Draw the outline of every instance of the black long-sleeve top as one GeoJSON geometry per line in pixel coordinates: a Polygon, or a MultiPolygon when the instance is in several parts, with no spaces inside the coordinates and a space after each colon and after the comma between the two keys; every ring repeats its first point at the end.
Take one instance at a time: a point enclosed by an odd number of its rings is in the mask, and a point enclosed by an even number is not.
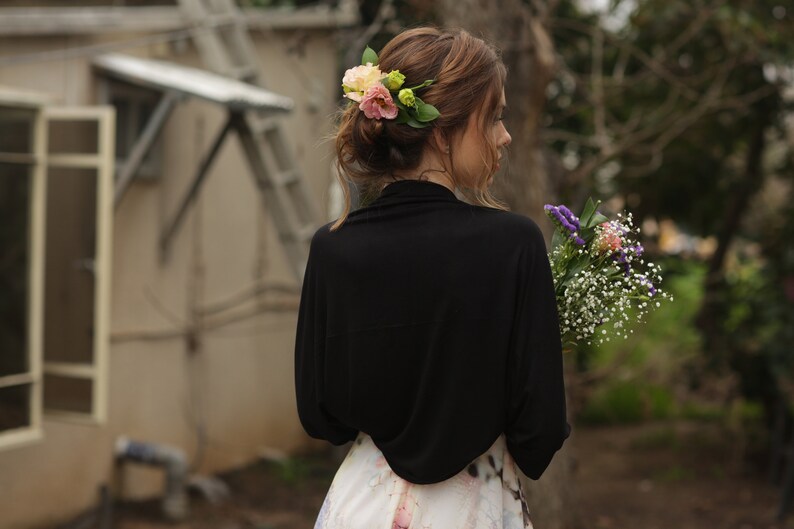
{"type": "Polygon", "coordinates": [[[389,184],[371,204],[351,212],[339,231],[331,232],[329,223],[319,229],[312,239],[301,295],[295,347],[295,382],[299,418],[308,435],[339,445],[354,439],[360,430],[370,435],[396,474],[415,484],[437,483],[454,476],[485,451],[504,433],[509,451],[519,468],[531,479],[538,479],[571,432],[566,416],[560,335],[552,279],[543,236],[534,221],[520,214],[465,203],[443,185],[428,181],[402,180],[389,184]]]}

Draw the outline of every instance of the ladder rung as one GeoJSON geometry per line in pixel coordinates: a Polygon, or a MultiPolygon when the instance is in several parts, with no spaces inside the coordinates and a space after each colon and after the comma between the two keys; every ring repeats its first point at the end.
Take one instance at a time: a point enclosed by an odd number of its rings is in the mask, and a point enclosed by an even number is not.
{"type": "Polygon", "coordinates": [[[227,0],[223,2],[216,2],[212,1],[208,2],[204,2],[205,6],[205,9],[209,10],[209,12],[214,14],[233,13],[238,13],[238,8],[233,0],[231,1],[227,0]]]}
{"type": "Polygon", "coordinates": [[[226,13],[222,14],[212,14],[206,17],[203,23],[211,27],[230,26],[237,23],[241,23],[244,21],[233,13],[226,13]]]}
{"type": "Polygon", "coordinates": [[[287,185],[295,183],[299,181],[299,177],[297,171],[293,170],[288,170],[282,172],[278,174],[278,182],[283,185],[287,185]]]}

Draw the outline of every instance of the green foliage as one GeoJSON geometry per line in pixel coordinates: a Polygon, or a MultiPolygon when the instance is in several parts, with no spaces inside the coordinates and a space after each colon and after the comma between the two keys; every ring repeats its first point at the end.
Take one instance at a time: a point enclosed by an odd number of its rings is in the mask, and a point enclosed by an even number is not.
{"type": "Polygon", "coordinates": [[[594,394],[580,414],[579,419],[588,424],[629,424],[651,419],[664,419],[672,417],[675,410],[674,401],[670,392],[664,387],[640,383],[635,381],[620,381],[611,383],[600,389],[594,394]]]}
{"type": "Polygon", "coordinates": [[[375,51],[371,48],[368,45],[362,55],[361,64],[364,65],[370,63],[375,66],[378,65],[379,59],[375,51]]]}
{"type": "MultiPolygon", "coordinates": [[[[605,198],[617,194],[628,198],[639,221],[649,215],[672,218],[690,232],[710,236],[725,224],[725,203],[746,184],[746,157],[755,130],[768,124],[783,131],[782,85],[764,73],[772,67],[790,64],[794,57],[794,10],[781,10],[779,0],[743,1],[713,10],[705,0],[639,0],[622,29],[604,29],[595,15],[581,13],[573,1],[563,1],[551,24],[556,49],[565,66],[550,84],[546,126],[550,129],[550,146],[559,153],[566,168],[587,171],[580,176],[605,198]]],[[[569,203],[589,192],[577,178],[560,198],[569,203]]],[[[782,166],[765,168],[771,174],[784,174],[791,158],[782,157],[782,166]]],[[[627,2],[616,0],[613,9],[627,2]]]]}
{"type": "Polygon", "coordinates": [[[645,325],[627,340],[613,341],[583,352],[579,360],[584,364],[583,368],[605,369],[619,361],[620,371],[629,379],[607,382],[595,392],[586,404],[580,418],[585,422],[593,424],[633,423],[645,420],[678,417],[707,420],[720,420],[725,418],[725,411],[694,403],[676,403],[666,383],[679,379],[684,368],[701,354],[701,339],[693,324],[702,295],[705,266],[696,261],[667,260],[661,263],[665,273],[665,284],[677,300],[650,314],[645,325]],[[653,373],[657,382],[653,384],[647,382],[649,372],[653,373]]]}
{"type": "Polygon", "coordinates": [[[679,415],[681,418],[700,421],[713,422],[724,421],[726,414],[725,408],[714,405],[710,405],[694,402],[685,402],[680,408],[679,415]]]}
{"type": "Polygon", "coordinates": [[[794,341],[794,292],[790,291],[794,283],[794,251],[788,241],[794,227],[794,210],[789,210],[787,219],[777,225],[770,224],[761,241],[764,256],[761,260],[755,255],[740,255],[728,269],[718,285],[713,302],[714,318],[720,325],[715,335],[708,359],[712,365],[729,368],[739,374],[743,396],[749,399],[763,401],[770,408],[781,393],[777,387],[791,387],[794,383],[794,351],[791,346],[794,341]]]}
{"type": "Polygon", "coordinates": [[[311,465],[306,461],[300,458],[291,457],[276,463],[277,474],[281,480],[290,485],[298,485],[311,474],[311,465]]]}
{"type": "Polygon", "coordinates": [[[602,344],[595,348],[581,348],[578,360],[582,368],[601,368],[612,365],[618,358],[627,369],[640,370],[651,361],[661,376],[672,376],[688,360],[698,356],[701,350],[701,338],[694,326],[694,321],[702,295],[702,283],[705,272],[704,266],[700,263],[675,259],[666,259],[658,262],[663,270],[665,289],[674,296],[675,302],[666,304],[659,309],[650,313],[642,326],[626,340],[617,340],[602,344]]]}

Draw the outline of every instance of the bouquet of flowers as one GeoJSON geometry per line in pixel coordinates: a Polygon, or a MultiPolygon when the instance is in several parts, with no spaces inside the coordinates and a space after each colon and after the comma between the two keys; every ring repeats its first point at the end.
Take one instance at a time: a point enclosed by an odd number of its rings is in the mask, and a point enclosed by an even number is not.
{"type": "Polygon", "coordinates": [[[640,229],[634,227],[631,214],[618,214],[616,220],[610,220],[597,210],[599,203],[589,199],[580,217],[576,217],[565,205],[546,205],[544,209],[556,226],[549,255],[556,295],[563,345],[574,346],[582,342],[600,344],[614,337],[627,338],[634,331],[628,327],[634,322],[640,322],[651,310],[660,307],[662,299],[673,301],[673,297],[658,287],[662,279],[660,267],[642,258],[644,250],[637,239],[640,229]]]}

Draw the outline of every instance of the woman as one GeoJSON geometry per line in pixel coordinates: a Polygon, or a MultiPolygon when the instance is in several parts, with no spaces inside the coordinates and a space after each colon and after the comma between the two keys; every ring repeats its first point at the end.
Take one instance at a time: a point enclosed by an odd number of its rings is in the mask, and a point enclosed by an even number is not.
{"type": "Polygon", "coordinates": [[[532,479],[538,479],[571,431],[566,419],[560,338],[553,286],[542,233],[531,219],[509,211],[487,192],[503,150],[512,140],[503,125],[505,68],[494,48],[465,32],[418,28],[400,34],[362,66],[348,70],[342,83],[347,97],[353,101],[343,115],[336,142],[347,208],[341,218],[318,229],[312,240],[303,284],[296,338],[296,391],[300,420],[309,435],[338,445],[355,441],[336,474],[316,522],[315,529],[395,529],[406,528],[463,529],[532,527],[515,466],[532,479]],[[376,189],[377,198],[349,213],[348,179],[365,189],[376,189]]]}

